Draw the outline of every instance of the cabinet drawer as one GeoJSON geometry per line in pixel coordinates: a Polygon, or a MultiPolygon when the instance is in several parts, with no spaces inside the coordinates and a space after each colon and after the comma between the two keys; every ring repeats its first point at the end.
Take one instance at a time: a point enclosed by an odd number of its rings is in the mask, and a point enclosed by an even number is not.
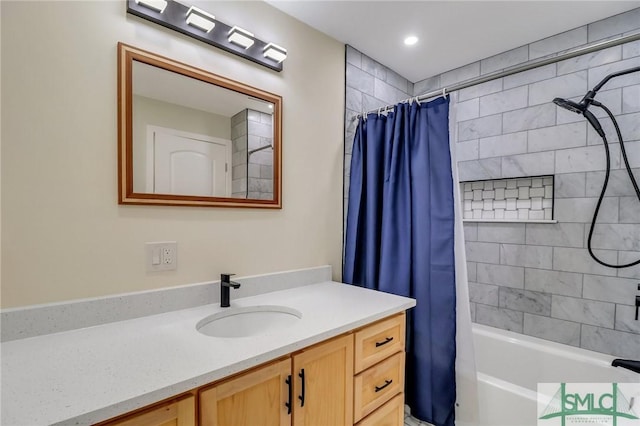
{"type": "Polygon", "coordinates": [[[399,394],[381,407],[369,415],[357,424],[357,426],[403,426],[404,422],[404,394],[399,394]]]}
{"type": "Polygon", "coordinates": [[[361,373],[354,378],[354,421],[357,422],[404,390],[404,352],[400,352],[361,373]]]}
{"type": "Polygon", "coordinates": [[[404,313],[385,320],[381,321],[356,332],[355,337],[355,372],[358,373],[399,351],[404,351],[405,331],[405,314],[404,313]]]}

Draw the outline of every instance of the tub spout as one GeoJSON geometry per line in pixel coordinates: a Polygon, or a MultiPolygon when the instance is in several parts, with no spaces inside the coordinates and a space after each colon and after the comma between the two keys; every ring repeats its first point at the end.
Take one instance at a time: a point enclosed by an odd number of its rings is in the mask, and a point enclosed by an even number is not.
{"type": "Polygon", "coordinates": [[[614,359],[611,365],[614,367],[620,367],[628,369],[639,374],[640,374],[640,361],[636,360],[622,359],[614,359]]]}

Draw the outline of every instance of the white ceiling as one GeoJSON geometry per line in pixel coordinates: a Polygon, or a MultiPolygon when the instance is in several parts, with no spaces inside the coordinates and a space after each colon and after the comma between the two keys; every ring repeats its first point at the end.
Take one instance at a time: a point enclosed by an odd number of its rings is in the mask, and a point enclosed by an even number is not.
{"type": "Polygon", "coordinates": [[[367,1],[267,0],[271,5],[342,42],[352,46],[413,82],[421,80],[476,61],[640,6],[640,1],[459,1],[455,0],[391,1],[367,1]],[[410,34],[418,36],[421,40],[412,47],[404,46],[403,39],[410,34]]]}

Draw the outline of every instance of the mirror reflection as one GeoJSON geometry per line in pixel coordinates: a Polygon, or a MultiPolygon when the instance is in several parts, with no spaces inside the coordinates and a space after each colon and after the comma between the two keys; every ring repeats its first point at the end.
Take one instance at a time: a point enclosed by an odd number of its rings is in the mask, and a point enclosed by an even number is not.
{"type": "Polygon", "coordinates": [[[121,167],[121,191],[127,192],[125,197],[121,196],[121,203],[140,203],[194,205],[231,205],[258,207],[280,207],[279,113],[281,106],[280,97],[186,66],[180,69],[174,62],[166,63],[143,56],[131,55],[127,76],[128,93],[123,97],[130,100],[123,105],[128,119],[124,150],[127,167],[121,167]]]}

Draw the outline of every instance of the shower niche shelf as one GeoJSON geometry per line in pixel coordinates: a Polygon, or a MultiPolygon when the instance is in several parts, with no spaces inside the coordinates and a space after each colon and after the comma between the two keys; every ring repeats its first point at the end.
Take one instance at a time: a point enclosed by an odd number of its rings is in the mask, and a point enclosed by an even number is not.
{"type": "Polygon", "coordinates": [[[558,223],[554,218],[554,176],[549,174],[544,176],[522,177],[460,182],[460,190],[462,201],[464,222],[537,223],[558,223]]]}
{"type": "Polygon", "coordinates": [[[463,219],[464,223],[519,223],[529,223],[550,224],[554,224],[559,222],[556,220],[533,220],[515,219],[511,220],[501,219],[463,219]]]}

